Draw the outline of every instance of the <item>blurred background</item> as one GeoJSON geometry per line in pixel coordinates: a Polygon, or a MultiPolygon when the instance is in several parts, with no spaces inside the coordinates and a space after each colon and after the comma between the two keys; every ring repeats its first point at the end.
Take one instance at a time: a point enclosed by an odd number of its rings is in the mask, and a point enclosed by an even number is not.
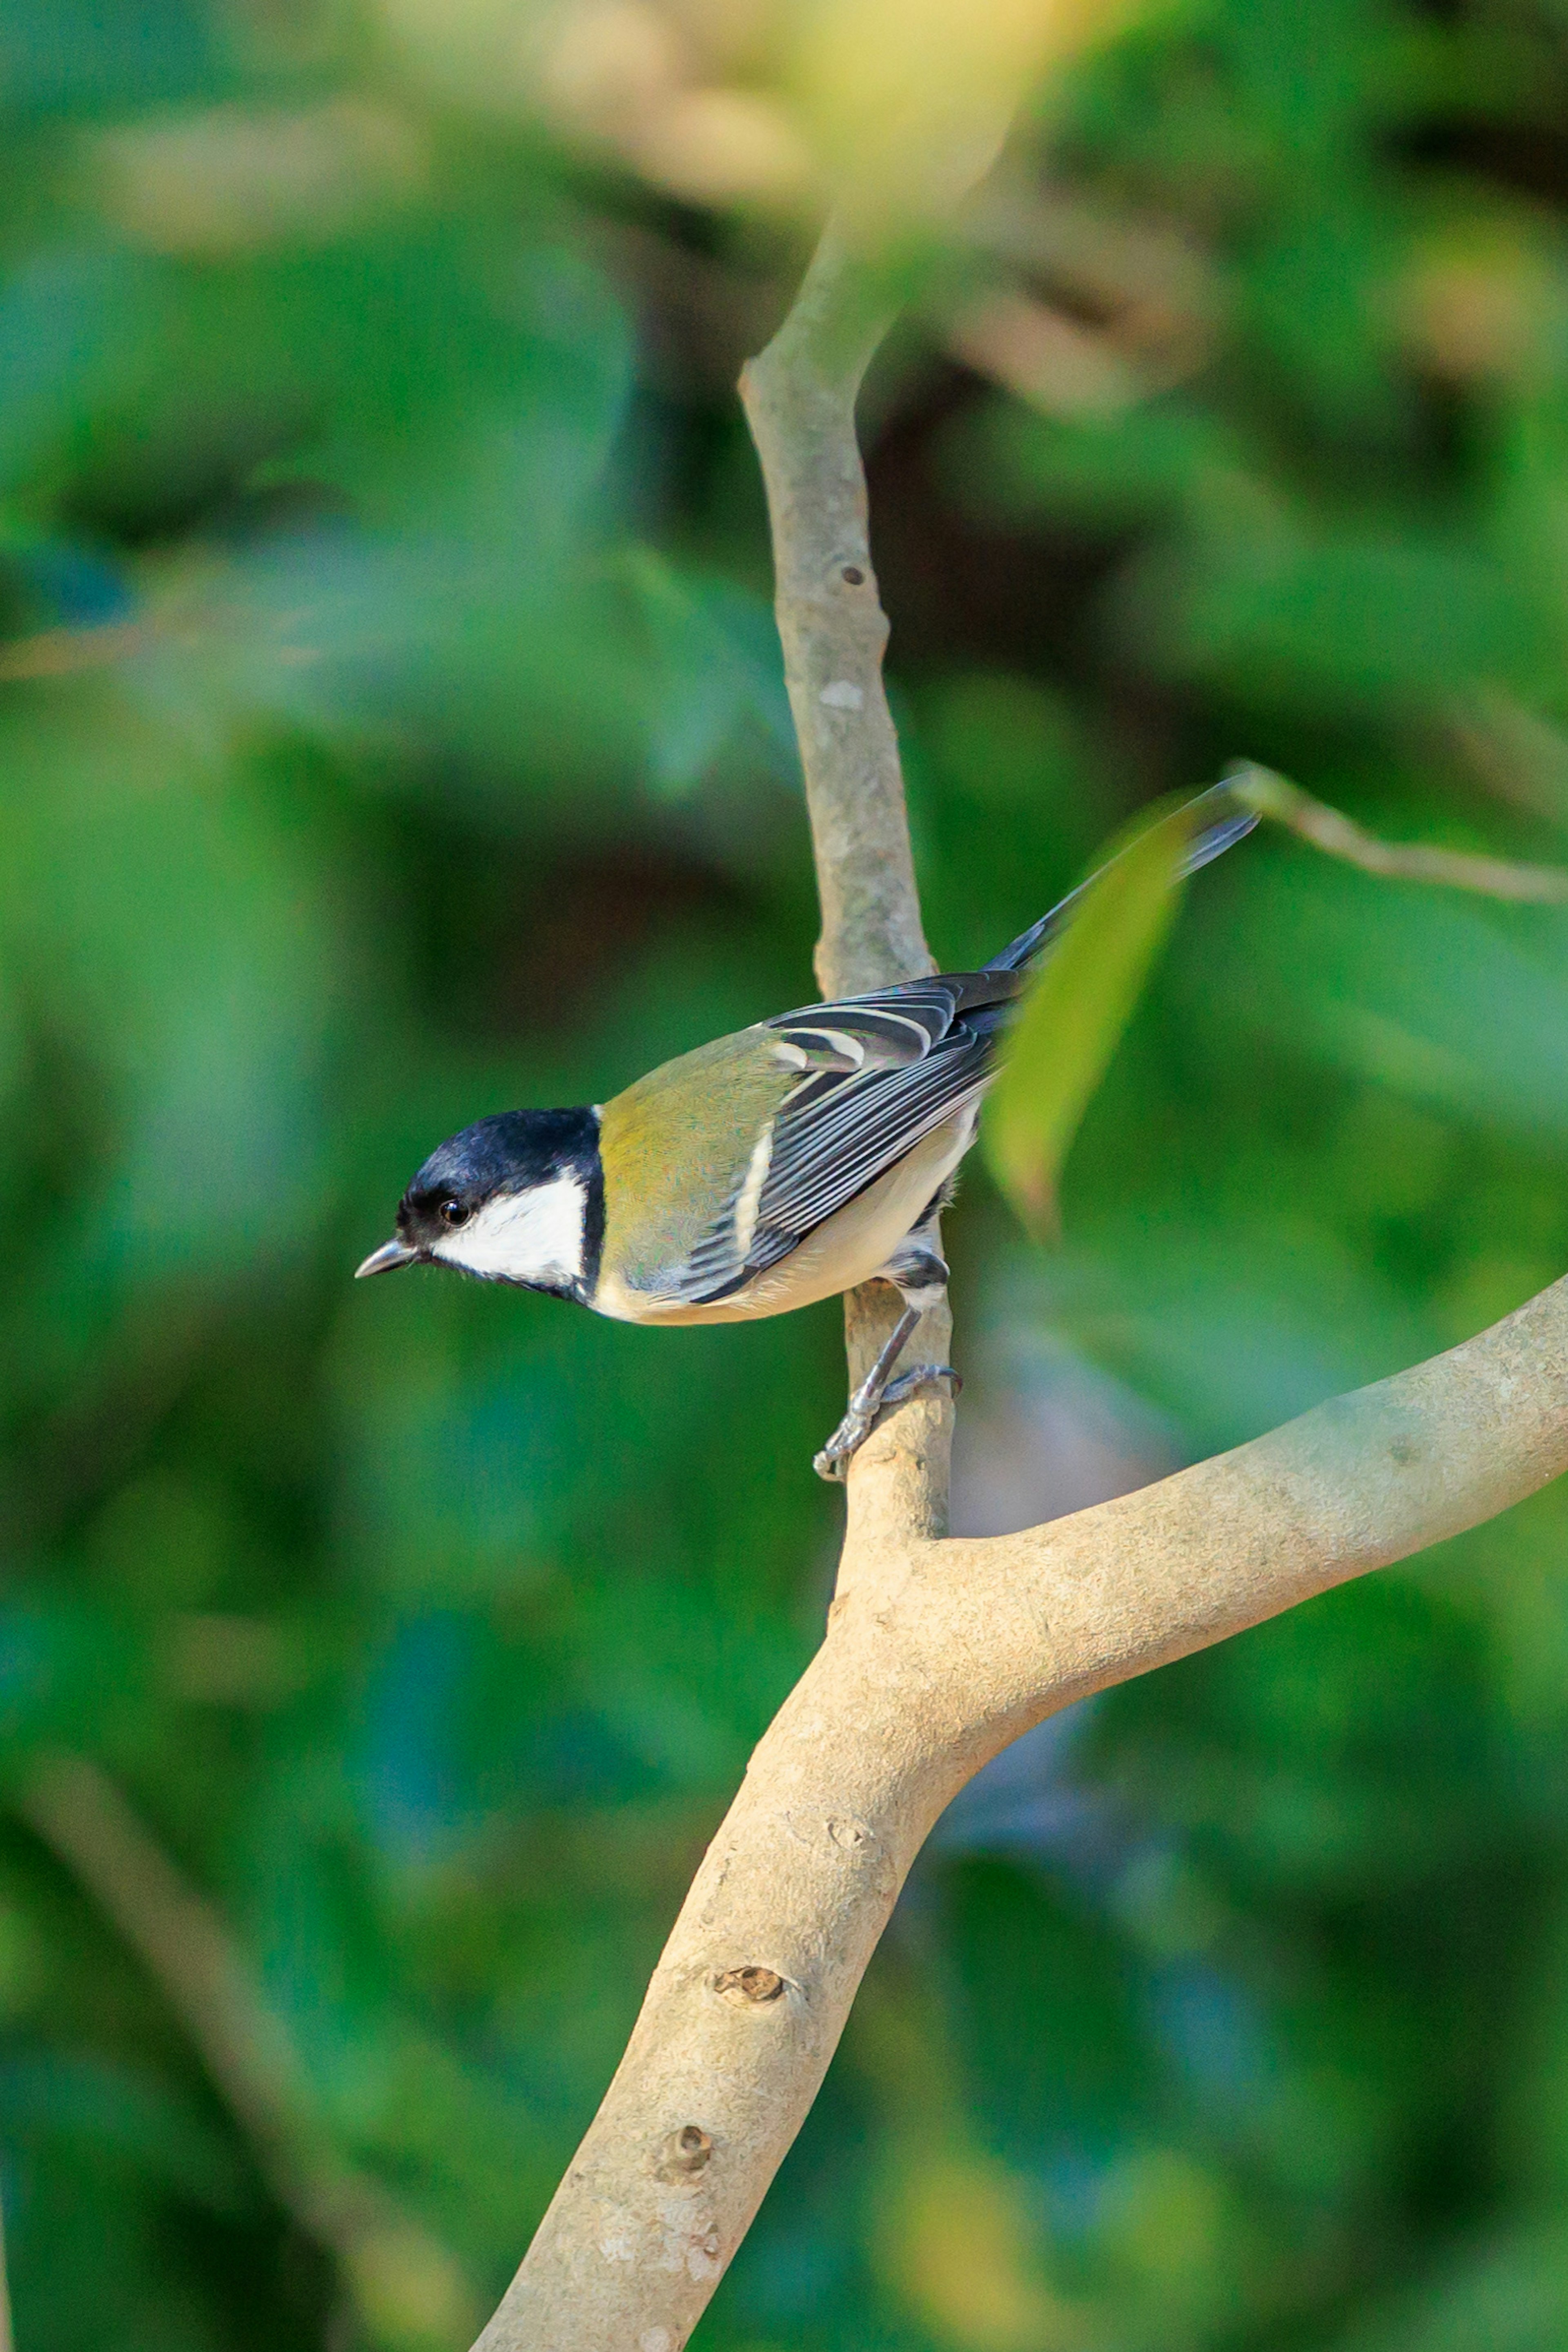
{"type": "MultiPolygon", "coordinates": [[[[858,207],[907,307],[864,397],[874,528],[930,940],[947,965],[975,962],[1044,908],[1138,805],[1252,754],[1393,838],[1568,860],[1568,9],[1552,0],[1183,0],[1145,18],[968,0],[5,0],[0,9],[0,1040],[5,1582],[0,1622],[0,2185],[22,2352],[458,2352],[507,2280],[612,2069],[668,1924],[756,1738],[820,1636],[841,1505],[809,1466],[843,1398],[839,1312],[658,1337],[455,1279],[350,1284],[425,1150],[485,1111],[604,1097],[660,1057],[813,994],[811,866],[774,635],[763,507],[733,379],[780,316],[829,196],[858,207]],[[951,193],[1014,82],[1034,91],[981,192],[951,193]]],[[[1568,2335],[1568,1501],[1558,1489],[1491,1528],[1044,1726],[965,1793],[915,1874],[816,2111],[696,2339],[706,2352],[1541,2352],[1568,2335]]],[[[1068,1167],[1060,1247],[1030,1244],[977,1164],[949,1224],[964,1372],[956,1523],[1000,1531],[1117,1492],[1475,1331],[1568,1261],[1568,915],[1379,882],[1263,835],[1201,879],[1068,1167]]]]}

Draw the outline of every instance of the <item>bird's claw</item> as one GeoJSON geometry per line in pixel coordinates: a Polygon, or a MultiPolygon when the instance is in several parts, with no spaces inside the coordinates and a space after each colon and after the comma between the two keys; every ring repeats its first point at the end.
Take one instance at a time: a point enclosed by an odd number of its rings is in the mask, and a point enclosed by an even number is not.
{"type": "Polygon", "coordinates": [[[904,1402],[921,1389],[944,1380],[951,1381],[951,1394],[956,1400],[963,1386],[962,1377],[951,1364],[916,1366],[888,1384],[880,1400],[879,1410],[904,1402]]]}
{"type": "Polygon", "coordinates": [[[847,1412],[824,1446],[813,1456],[813,1469],[820,1477],[831,1483],[846,1477],[848,1462],[864,1441],[874,1423],[875,1412],[857,1412],[852,1408],[847,1412]]]}
{"type": "Polygon", "coordinates": [[[871,1433],[883,1409],[901,1404],[921,1390],[943,1380],[950,1381],[955,1399],[962,1388],[962,1378],[952,1365],[917,1365],[870,1396],[863,1388],[852,1397],[842,1420],[813,1460],[815,1473],[828,1482],[845,1479],[849,1462],[871,1433]]]}

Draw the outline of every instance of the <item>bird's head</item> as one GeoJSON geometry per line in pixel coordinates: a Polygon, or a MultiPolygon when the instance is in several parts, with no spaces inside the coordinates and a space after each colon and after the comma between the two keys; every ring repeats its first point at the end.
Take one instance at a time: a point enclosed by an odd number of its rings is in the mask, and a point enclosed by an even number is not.
{"type": "Polygon", "coordinates": [[[603,1214],[597,1109],[584,1108],[513,1111],[483,1119],[442,1143],[420,1169],[398,1205],[395,1237],[370,1255],[356,1270],[360,1277],[416,1264],[444,1265],[474,1276],[581,1297],[591,1290],[603,1214]]]}

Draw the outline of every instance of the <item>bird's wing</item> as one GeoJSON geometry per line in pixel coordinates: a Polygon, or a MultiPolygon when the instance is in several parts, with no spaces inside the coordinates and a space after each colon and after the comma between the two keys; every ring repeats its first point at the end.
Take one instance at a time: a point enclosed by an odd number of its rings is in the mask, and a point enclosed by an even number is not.
{"type": "Polygon", "coordinates": [[[715,1303],[789,1255],[806,1235],[903,1159],[925,1136],[980,1093],[992,1072],[998,1017],[955,1018],[967,995],[1005,999],[1015,992],[1009,975],[982,990],[976,975],[941,977],[779,1016],[748,1034],[770,1037],[773,1054],[800,1072],[765,1127],[721,1213],[707,1225],[678,1269],[666,1269],[671,1293],[690,1304],[715,1303]]]}
{"type": "Polygon", "coordinates": [[[769,1263],[903,1159],[924,1137],[980,1092],[993,1070],[995,1034],[959,1024],[919,1062],[899,1068],[879,1068],[841,1079],[831,1088],[816,1080],[788,1101],[776,1120],[768,1169],[759,1191],[756,1231],[748,1258],[769,1263]]]}
{"type": "MultiPolygon", "coordinates": [[[[725,1174],[716,1214],[712,1194],[688,1221],[689,1244],[664,1272],[673,1294],[692,1304],[715,1302],[789,1255],[807,1234],[904,1158],[925,1135],[981,1092],[993,1072],[998,1034],[1007,1021],[1009,1005],[1028,985],[1029,969],[1051,944],[1097,877],[1092,877],[980,971],[937,975],[781,1015],[744,1033],[757,1061],[800,1073],[747,1132],[757,1139],[746,1167],[725,1174]]],[[[1253,828],[1257,814],[1221,784],[1189,804],[1193,835],[1182,871],[1195,872],[1253,828]]]]}

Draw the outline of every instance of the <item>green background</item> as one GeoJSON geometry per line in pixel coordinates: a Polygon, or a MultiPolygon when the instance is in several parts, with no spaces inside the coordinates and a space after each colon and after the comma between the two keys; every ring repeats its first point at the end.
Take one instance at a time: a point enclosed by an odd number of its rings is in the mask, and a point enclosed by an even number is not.
{"type": "MultiPolygon", "coordinates": [[[[352,1286],[413,1166],[452,1128],[513,1103],[600,1100],[661,1057],[811,995],[810,855],[770,618],[760,492],[729,382],[800,267],[800,237],[755,215],[690,208],[426,84],[353,9],[194,0],[5,0],[0,10],[0,2181],[22,2352],[452,2348],[503,2285],[608,2079],[670,1919],[756,1738],[819,1636],[841,1504],[809,1468],[842,1402],[838,1312],[658,1337],[434,1275],[352,1286]],[[39,1759],[64,1752],[96,1764],[228,1924],[297,2057],[314,2144],[382,2188],[467,2282],[454,2302],[349,2278],[288,2210],[167,1995],[37,1821],[39,1759]],[[349,96],[412,124],[423,163],[363,200],[222,238],[151,232],[114,175],[121,134],[288,118],[349,96]]],[[[1568,2340],[1568,1507],[1557,1490],[1472,1537],[1113,1695],[1030,1738],[961,1799],[917,1867],[818,2106],[699,2334],[715,2352],[1543,2352],[1568,2340]]],[[[1050,412],[998,391],[948,355],[938,299],[973,259],[916,257],[912,311],[867,394],[873,520],[929,937],[944,962],[972,963],[1039,913],[1139,804],[1256,755],[1387,835],[1554,862],[1568,852],[1568,23],[1560,1],[1218,0],[1160,16],[1079,68],[1016,142],[1021,184],[1181,239],[1188,356],[1136,400],[1050,412]]],[[[1030,1245],[977,1165],[949,1224],[966,1390],[956,1508],[970,1529],[1022,1525],[1146,1477],[1469,1334],[1560,1274],[1568,1252],[1568,917],[1375,881],[1262,835],[1200,880],[1067,1170],[1061,1246],[1030,1245]]],[[[1057,263],[1037,286],[1092,332],[1117,328],[1057,263]]],[[[206,217],[200,143],[182,166],[206,217]]]]}

